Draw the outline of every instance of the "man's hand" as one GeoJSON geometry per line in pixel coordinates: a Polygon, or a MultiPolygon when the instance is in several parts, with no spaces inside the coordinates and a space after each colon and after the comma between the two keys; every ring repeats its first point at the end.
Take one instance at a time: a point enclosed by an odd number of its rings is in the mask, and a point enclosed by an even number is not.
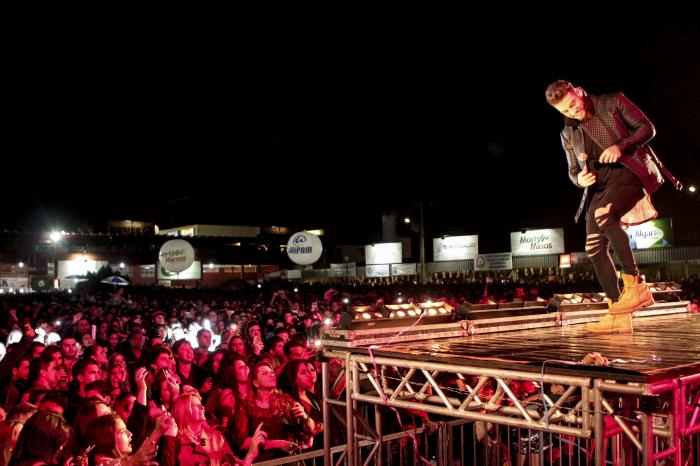
{"type": "Polygon", "coordinates": [[[24,332],[23,332],[26,337],[30,339],[35,339],[36,335],[35,331],[30,324],[26,323],[24,325],[24,332]]]}
{"type": "Polygon", "coordinates": [[[213,386],[213,382],[212,377],[207,377],[201,386],[199,390],[200,393],[203,394],[207,393],[212,390],[213,386]]]}
{"type": "Polygon", "coordinates": [[[596,175],[589,172],[587,165],[585,165],[583,169],[578,173],[577,178],[578,184],[583,187],[587,187],[593,185],[596,181],[596,175]]]}
{"type": "Polygon", "coordinates": [[[135,382],[138,390],[147,390],[146,378],[148,375],[148,371],[145,367],[141,367],[136,370],[135,377],[135,382]]]}
{"type": "Polygon", "coordinates": [[[622,155],[618,146],[614,145],[604,150],[599,159],[600,163],[616,163],[620,159],[622,155]]]}

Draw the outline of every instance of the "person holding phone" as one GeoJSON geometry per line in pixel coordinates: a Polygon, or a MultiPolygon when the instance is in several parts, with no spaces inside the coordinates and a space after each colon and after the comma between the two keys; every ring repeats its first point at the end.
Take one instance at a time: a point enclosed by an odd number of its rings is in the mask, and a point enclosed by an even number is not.
{"type": "Polygon", "coordinates": [[[253,427],[262,424],[267,436],[263,451],[258,459],[260,461],[281,457],[295,453],[299,448],[297,438],[300,431],[307,435],[313,435],[315,424],[313,420],[300,404],[287,394],[277,389],[277,379],[273,370],[268,364],[260,363],[255,365],[251,371],[252,392],[244,402],[235,420],[235,437],[240,443],[240,450],[247,450],[252,444],[254,432],[253,427]]]}

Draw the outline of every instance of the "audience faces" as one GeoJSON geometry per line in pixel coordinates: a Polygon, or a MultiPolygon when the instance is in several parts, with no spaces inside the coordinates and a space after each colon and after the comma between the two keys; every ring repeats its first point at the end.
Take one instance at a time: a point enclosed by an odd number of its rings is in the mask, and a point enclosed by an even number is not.
{"type": "Polygon", "coordinates": [[[123,420],[117,415],[113,413],[109,413],[98,417],[90,421],[86,428],[85,441],[86,445],[96,445],[90,455],[93,459],[93,463],[106,463],[106,460],[124,458],[130,454],[132,450],[131,442],[132,434],[127,428],[123,420]]]}
{"type": "Polygon", "coordinates": [[[168,369],[175,372],[175,366],[176,362],[170,349],[166,348],[158,348],[154,350],[157,355],[151,364],[151,368],[153,373],[157,373],[161,369],[168,369]]]}
{"type": "Polygon", "coordinates": [[[175,357],[179,363],[191,364],[194,360],[194,350],[189,342],[185,340],[179,340],[177,345],[173,348],[176,349],[175,357]]]}
{"type": "Polygon", "coordinates": [[[233,336],[230,341],[230,350],[246,358],[246,352],[247,354],[245,343],[243,339],[239,336],[233,336]]]}
{"type": "Polygon", "coordinates": [[[78,353],[79,349],[76,339],[71,337],[67,337],[69,338],[64,338],[61,342],[61,351],[63,356],[64,362],[68,360],[73,361],[78,357],[78,353]]]}

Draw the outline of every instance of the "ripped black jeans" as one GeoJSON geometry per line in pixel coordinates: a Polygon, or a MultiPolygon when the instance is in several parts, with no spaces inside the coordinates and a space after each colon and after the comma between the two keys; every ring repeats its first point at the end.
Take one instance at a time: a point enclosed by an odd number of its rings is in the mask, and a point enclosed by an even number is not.
{"type": "Polygon", "coordinates": [[[620,295],[619,283],[614,262],[610,253],[610,245],[620,259],[622,272],[626,274],[635,275],[640,274],[626,232],[622,229],[620,218],[635,206],[637,202],[645,196],[643,190],[640,186],[628,185],[614,185],[594,193],[586,214],[586,251],[593,264],[596,275],[603,290],[610,299],[617,301],[620,295]]]}

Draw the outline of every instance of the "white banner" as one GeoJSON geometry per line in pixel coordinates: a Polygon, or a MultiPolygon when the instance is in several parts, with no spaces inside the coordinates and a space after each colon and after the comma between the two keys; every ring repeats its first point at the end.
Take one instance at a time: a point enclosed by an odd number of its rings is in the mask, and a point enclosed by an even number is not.
{"type": "Polygon", "coordinates": [[[330,264],[330,276],[335,277],[352,277],[356,275],[356,263],[352,262],[346,263],[340,263],[330,264]]]}
{"type": "Polygon", "coordinates": [[[546,229],[511,232],[511,249],[513,256],[531,256],[536,255],[559,254],[564,252],[564,233],[562,228],[556,229],[546,229]]]}
{"type": "Polygon", "coordinates": [[[188,268],[178,273],[169,271],[164,268],[162,264],[159,264],[157,275],[157,279],[160,280],[166,279],[169,280],[177,280],[194,279],[199,280],[202,278],[201,269],[201,261],[194,261],[188,268]]]}
{"type": "Polygon", "coordinates": [[[434,261],[447,261],[473,259],[478,255],[478,235],[467,235],[463,236],[457,236],[433,238],[433,257],[434,261]]]}
{"type": "Polygon", "coordinates": [[[367,265],[378,264],[402,263],[402,242],[394,242],[392,243],[377,243],[365,246],[365,262],[367,265]]]}
{"type": "Polygon", "coordinates": [[[495,254],[484,254],[476,256],[474,263],[475,267],[475,271],[498,270],[512,270],[512,259],[513,255],[510,253],[497,253],[495,254]]]}
{"type": "Polygon", "coordinates": [[[365,273],[367,277],[386,277],[390,276],[390,264],[382,264],[380,265],[367,265],[365,268],[365,273]]]}
{"type": "Polygon", "coordinates": [[[416,263],[408,263],[404,264],[391,264],[391,276],[413,275],[417,275],[416,269],[417,271],[416,263]]]}
{"type": "Polygon", "coordinates": [[[0,288],[4,290],[12,289],[17,291],[21,289],[28,290],[29,288],[29,280],[27,276],[23,277],[0,277],[0,288]]]}
{"type": "Polygon", "coordinates": [[[69,260],[62,260],[58,261],[58,278],[63,281],[68,277],[72,277],[69,280],[79,276],[86,279],[87,273],[97,273],[102,267],[106,267],[109,265],[108,261],[97,261],[88,259],[84,259],[69,260]]]}

